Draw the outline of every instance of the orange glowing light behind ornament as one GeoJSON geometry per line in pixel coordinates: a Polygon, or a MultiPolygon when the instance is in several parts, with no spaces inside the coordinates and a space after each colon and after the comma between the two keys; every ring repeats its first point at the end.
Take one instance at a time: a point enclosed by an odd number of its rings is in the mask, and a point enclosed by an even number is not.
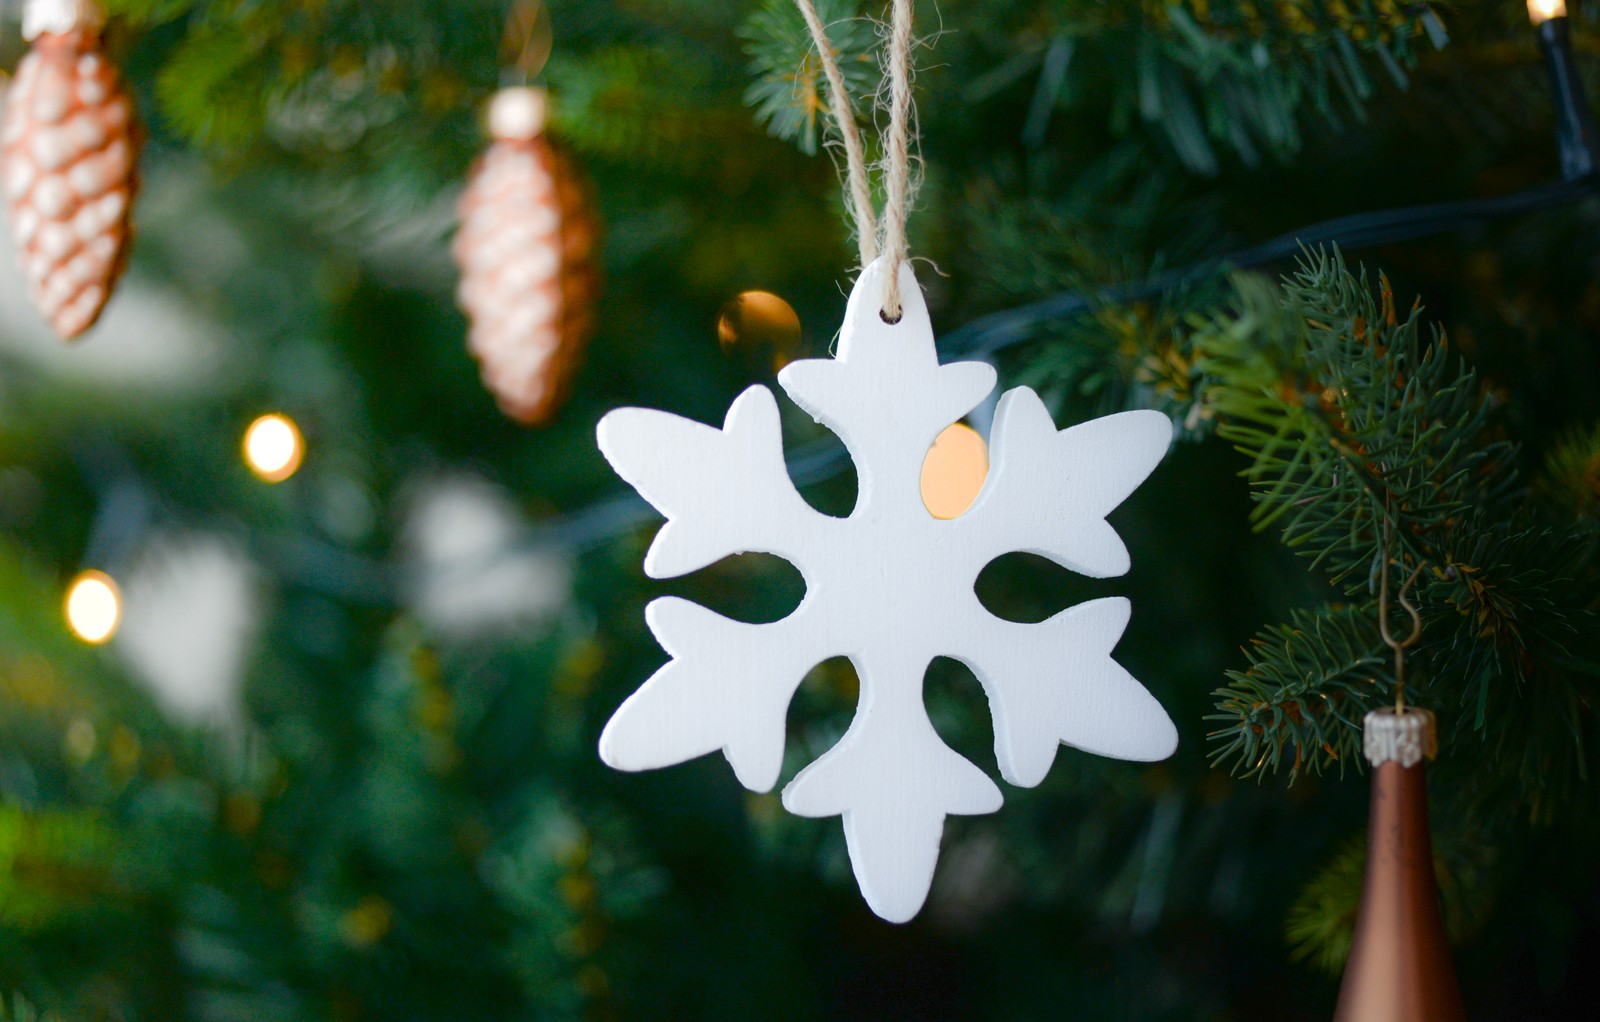
{"type": "Polygon", "coordinates": [[[286,416],[274,413],[258,417],[246,430],[243,441],[244,458],[251,471],[264,481],[272,483],[280,482],[292,476],[300,466],[304,451],[303,439],[295,423],[286,416]]]}
{"type": "Polygon", "coordinates": [[[963,423],[955,423],[944,430],[935,441],[924,461],[920,485],[923,502],[934,517],[945,520],[954,519],[967,511],[978,495],[985,481],[988,469],[987,445],[983,437],[971,427],[963,423]]]}
{"type": "Polygon", "coordinates": [[[121,599],[120,592],[114,580],[103,572],[88,570],[78,575],[69,586],[64,606],[65,615],[69,628],[82,641],[92,644],[102,644],[114,636],[120,622],[121,599]]]}

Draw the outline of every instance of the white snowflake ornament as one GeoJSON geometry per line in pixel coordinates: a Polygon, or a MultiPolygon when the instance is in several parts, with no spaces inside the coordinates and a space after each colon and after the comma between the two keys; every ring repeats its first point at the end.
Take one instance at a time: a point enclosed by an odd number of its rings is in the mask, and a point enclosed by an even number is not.
{"type": "Polygon", "coordinates": [[[989,776],[941,742],[921,700],[925,670],[941,654],[964,662],[980,680],[990,702],[1000,772],[1013,785],[1034,786],[1045,777],[1059,744],[1128,760],[1163,760],[1176,748],[1176,729],[1159,703],[1110,656],[1130,616],[1124,597],[1092,600],[1032,625],[998,619],[980,604],[973,586],[983,567],[1002,554],[1025,550],[1097,579],[1127,572],[1129,553],[1104,518],[1151,472],[1171,444],[1172,424],[1155,411],[1129,411],[1058,431],[1039,397],[1026,387],[1004,393],[994,417],[988,480],[971,508],[956,519],[937,520],[921,501],[920,476],[925,456],[940,432],[975,408],[997,383],[994,368],[974,361],[939,365],[926,306],[909,264],[899,268],[904,315],[893,325],[879,315],[883,260],[866,267],[850,296],[836,358],[792,362],[778,378],[792,400],[841,437],[858,470],[859,500],[848,518],[825,516],[801,499],[785,469],[777,402],[767,387],[751,386],[734,401],[721,430],[660,411],[615,409],[598,424],[599,447],[616,471],[667,518],[643,562],[651,578],[675,578],[737,553],[763,552],[789,560],[805,579],[806,595],[792,615],[771,624],[738,623],[679,597],[658,598],[646,607],[646,622],[672,659],[619,707],[602,734],[599,754],[612,768],[633,771],[669,766],[720,749],[746,788],[768,792],[780,776],[788,704],[806,672],[829,657],[848,656],[861,679],[857,713],[843,738],[784,788],[783,805],[803,817],[841,815],[855,876],[870,907],[887,921],[904,922],[918,913],[930,887],[946,815],[993,813],[1003,800],[989,776]]]}

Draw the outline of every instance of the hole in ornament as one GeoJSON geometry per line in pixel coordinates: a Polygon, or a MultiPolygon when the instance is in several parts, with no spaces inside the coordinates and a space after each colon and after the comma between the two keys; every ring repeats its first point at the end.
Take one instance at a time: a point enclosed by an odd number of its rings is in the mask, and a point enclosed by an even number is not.
{"type": "Polygon", "coordinates": [[[857,709],[860,691],[859,676],[848,657],[838,656],[820,662],[806,674],[790,705],[787,716],[788,746],[783,774],[785,781],[833,747],[848,729],[857,709]]]}
{"type": "Polygon", "coordinates": [[[951,657],[939,656],[929,664],[924,678],[923,697],[929,718],[940,738],[953,750],[992,775],[998,773],[993,751],[994,736],[987,697],[977,677],[967,665],[951,657]]]}
{"type": "Polygon", "coordinates": [[[822,442],[813,436],[791,442],[786,438],[786,450],[796,456],[791,466],[802,499],[819,513],[836,518],[846,518],[853,512],[858,498],[858,481],[855,464],[842,443],[830,431],[822,442]],[[807,467],[812,464],[821,465],[826,461],[827,473],[819,478],[808,478],[807,467]]]}
{"type": "Polygon", "coordinates": [[[979,601],[989,612],[1002,619],[1020,623],[1038,623],[1069,607],[1106,594],[1103,584],[1076,574],[1039,555],[1017,552],[1003,555],[988,564],[978,576],[974,587],[979,601]]]}
{"type": "Polygon", "coordinates": [[[891,318],[886,310],[880,309],[880,317],[884,323],[892,326],[898,324],[903,318],[904,309],[898,314],[891,318]]]}
{"type": "Polygon", "coordinates": [[[986,478],[988,469],[988,450],[984,438],[969,425],[959,422],[948,427],[936,438],[923,463],[920,486],[923,503],[933,517],[943,520],[954,519],[965,513],[976,499],[986,478]]]}
{"type": "Polygon", "coordinates": [[[805,584],[799,571],[786,560],[770,554],[746,553],[724,558],[672,586],[672,594],[690,600],[731,619],[752,624],[768,623],[784,619],[797,608],[805,592],[805,584]]]}

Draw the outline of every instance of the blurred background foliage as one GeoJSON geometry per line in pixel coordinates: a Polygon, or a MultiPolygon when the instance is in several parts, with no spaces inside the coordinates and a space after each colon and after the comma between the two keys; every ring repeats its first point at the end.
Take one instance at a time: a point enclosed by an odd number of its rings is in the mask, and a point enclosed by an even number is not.
{"type": "MultiPolygon", "coordinates": [[[[653,529],[593,449],[595,419],[622,402],[718,421],[732,396],[793,353],[717,335],[718,310],[747,288],[780,294],[800,314],[803,355],[826,354],[840,318],[852,249],[820,111],[826,98],[788,0],[551,0],[553,127],[593,177],[606,229],[607,297],[574,398],[552,425],[530,433],[500,417],[465,352],[447,247],[460,180],[481,143],[480,106],[500,83],[504,4],[487,0],[110,0],[110,46],[131,79],[150,132],[132,269],[100,328],[65,351],[35,322],[8,254],[0,267],[0,987],[15,1019],[817,1019],[1326,1019],[1358,897],[1367,794],[1353,730],[1393,683],[1374,612],[1386,506],[1397,565],[1417,568],[1425,628],[1412,670],[1446,737],[1431,783],[1440,885],[1473,1018],[1588,1018],[1600,937],[1595,751],[1600,269],[1594,203],[1369,251],[1314,251],[1257,276],[1209,274],[1137,302],[1099,296],[996,353],[1004,384],[1039,387],[1064,424],[1126,406],[1169,410],[1186,439],[1113,519],[1134,555],[1127,578],[1092,583],[1024,554],[1000,558],[977,581],[987,607],[1029,621],[1095,594],[1127,593],[1136,609],[1117,657],[1165,703],[1183,736],[1171,762],[1143,767],[1063,751],[1047,780],[990,817],[951,819],[929,908],[905,928],[877,922],[855,892],[837,823],[786,817],[775,796],[743,793],[720,759],[632,777],[606,772],[593,750],[608,713],[665,658],[642,624],[647,600],[674,591],[746,620],[779,618],[800,600],[799,575],[773,558],[738,557],[674,584],[647,583],[638,565],[653,529]],[[59,613],[66,581],[89,566],[124,582],[124,630],[104,649],[71,639],[59,613]],[[239,436],[265,410],[291,414],[307,437],[305,468],[267,487],[240,462],[239,436]]],[[[1549,95],[1523,4],[1328,0],[947,0],[919,4],[918,94],[925,179],[910,231],[940,330],[1068,289],[1095,294],[1350,211],[1503,194],[1558,177],[1549,95]]],[[[815,669],[792,708],[786,779],[843,733],[856,699],[848,662],[815,669]]],[[[932,719],[950,745],[992,771],[991,724],[972,675],[940,660],[927,679],[932,719]]],[[[823,3],[854,89],[875,91],[874,4],[823,3]]],[[[848,471],[806,487],[817,507],[847,512],[854,485],[848,471]]],[[[1591,82],[1600,33],[1575,4],[1574,34],[1591,82]]],[[[818,428],[790,409],[791,445],[820,441],[818,428]]],[[[9,69],[23,48],[10,21],[0,48],[9,69]]]]}

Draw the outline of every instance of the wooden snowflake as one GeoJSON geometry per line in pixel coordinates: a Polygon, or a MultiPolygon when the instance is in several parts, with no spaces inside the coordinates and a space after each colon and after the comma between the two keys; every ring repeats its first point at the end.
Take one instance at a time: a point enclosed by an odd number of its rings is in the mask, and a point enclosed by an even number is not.
{"type": "Polygon", "coordinates": [[[909,265],[899,267],[905,314],[893,325],[879,315],[881,260],[866,268],[851,293],[836,358],[794,362],[778,378],[791,399],[841,437],[858,469],[859,501],[846,519],[821,515],[799,496],[785,468],[777,403],[768,388],[753,385],[734,401],[721,430],[660,411],[624,407],[607,414],[598,427],[599,447],[618,473],[667,517],[643,564],[651,578],[680,577],[735,553],[762,552],[785,558],[801,572],[807,591],[796,611],[778,622],[736,622],[681,598],[659,598],[646,607],[647,624],[672,658],[619,708],[603,732],[599,753],[610,766],[631,771],[665,767],[720,749],[746,788],[768,792],[780,776],[788,704],[807,670],[832,656],[848,656],[861,680],[856,716],[844,737],[784,788],[783,805],[802,816],[842,816],[851,862],[864,896],[877,915],[899,923],[918,913],[931,883],[946,815],[995,812],[1003,800],[991,778],[940,741],[921,700],[925,670],[937,655],[958,659],[977,675],[990,701],[1000,773],[1013,785],[1034,786],[1045,777],[1059,744],[1126,760],[1158,760],[1172,754],[1178,737],[1166,711],[1110,654],[1129,620],[1130,604],[1122,597],[1091,600],[1034,625],[1001,620],[982,607],[973,588],[981,569],[1000,555],[1025,550],[1097,579],[1127,572],[1129,553],[1105,518],[1152,470],[1171,444],[1171,422],[1156,411],[1121,412],[1059,432],[1036,393],[1021,387],[1002,396],[993,422],[990,473],[972,508],[952,520],[935,519],[921,500],[920,475],[925,456],[940,431],[976,407],[996,385],[994,368],[976,361],[939,365],[925,303],[909,265]]]}

